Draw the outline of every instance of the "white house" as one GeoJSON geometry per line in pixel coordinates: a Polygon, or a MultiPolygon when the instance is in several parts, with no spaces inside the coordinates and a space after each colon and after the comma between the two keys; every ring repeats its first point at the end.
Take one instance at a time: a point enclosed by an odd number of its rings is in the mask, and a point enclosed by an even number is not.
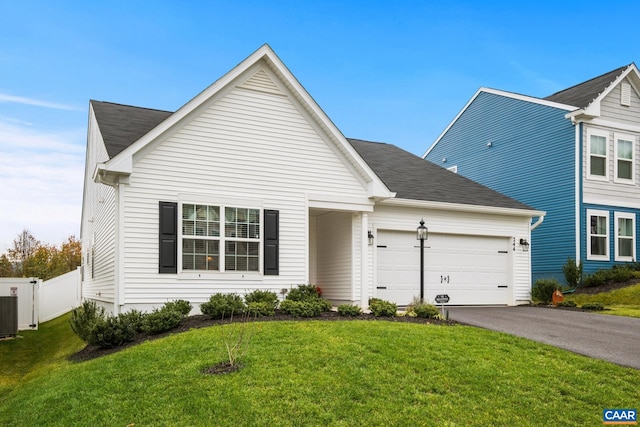
{"type": "Polygon", "coordinates": [[[259,288],[279,292],[302,283],[317,284],[334,304],[351,303],[367,307],[369,298],[378,297],[404,305],[420,294],[420,249],[415,230],[423,218],[430,232],[424,248],[424,297],[432,302],[437,294],[449,294],[449,304],[493,304],[514,305],[530,301],[530,254],[526,251],[533,222],[540,223],[543,213],[393,146],[345,138],[267,44],[175,112],[169,112],[96,101],[90,103],[81,233],[83,249],[83,298],[93,299],[115,314],[133,308],[149,310],[171,300],[186,299],[196,306],[218,292],[243,294],[259,288]]]}

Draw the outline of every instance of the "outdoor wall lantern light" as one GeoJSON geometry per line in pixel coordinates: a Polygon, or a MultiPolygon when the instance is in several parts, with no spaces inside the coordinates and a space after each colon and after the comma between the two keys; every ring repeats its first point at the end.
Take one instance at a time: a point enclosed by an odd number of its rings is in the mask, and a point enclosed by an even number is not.
{"type": "Polygon", "coordinates": [[[530,243],[525,239],[521,238],[519,242],[522,247],[524,252],[528,252],[529,250],[530,243]]]}
{"type": "Polygon", "coordinates": [[[374,236],[372,232],[372,230],[368,230],[368,243],[369,245],[373,245],[374,241],[374,236]]]}
{"type": "Polygon", "coordinates": [[[417,239],[420,240],[420,301],[423,302],[424,300],[424,241],[428,239],[428,229],[425,225],[424,219],[421,219],[420,224],[417,228],[417,239]]]}

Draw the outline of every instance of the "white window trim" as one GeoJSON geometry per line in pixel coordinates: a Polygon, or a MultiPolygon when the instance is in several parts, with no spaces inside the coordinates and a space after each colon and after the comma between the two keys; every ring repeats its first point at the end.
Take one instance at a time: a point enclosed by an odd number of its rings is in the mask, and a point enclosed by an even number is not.
{"type": "Polygon", "coordinates": [[[615,260],[618,261],[629,262],[633,262],[636,258],[636,239],[635,218],[635,214],[627,212],[614,212],[615,230],[615,260]],[[632,228],[633,232],[632,237],[632,257],[624,256],[620,256],[618,252],[619,250],[618,239],[619,241],[618,226],[618,220],[623,218],[632,220],[632,228]]]}
{"type": "Polygon", "coordinates": [[[586,234],[587,246],[587,260],[604,261],[609,261],[610,259],[609,250],[610,252],[610,225],[609,212],[600,210],[592,210],[588,209],[586,219],[586,226],[587,230],[586,234]],[[591,221],[592,216],[606,217],[606,232],[605,255],[591,255],[591,237],[592,236],[590,227],[591,221]]]}
{"type": "Polygon", "coordinates": [[[636,140],[635,136],[627,134],[618,133],[614,133],[614,182],[618,183],[631,184],[635,184],[635,180],[636,150],[636,140]],[[631,141],[632,145],[632,154],[631,165],[632,177],[631,179],[619,178],[618,175],[618,140],[624,140],[631,141]]]}
{"type": "Polygon", "coordinates": [[[447,170],[452,171],[450,172],[458,173],[458,166],[456,165],[452,165],[454,166],[447,167],[447,170]]]}
{"type": "Polygon", "coordinates": [[[587,178],[592,180],[607,181],[609,180],[609,133],[605,131],[589,130],[587,133],[587,147],[586,152],[587,174],[587,178]],[[591,174],[591,135],[604,137],[606,141],[605,156],[605,176],[591,174]]]}
{"type": "Polygon", "coordinates": [[[262,206],[252,206],[241,203],[217,203],[210,200],[204,201],[196,201],[185,199],[178,202],[178,214],[177,255],[178,275],[184,278],[208,278],[221,274],[237,276],[239,278],[244,278],[247,276],[258,276],[263,274],[264,248],[263,242],[264,230],[264,210],[262,206]],[[220,236],[210,238],[219,242],[219,270],[187,270],[183,269],[183,261],[182,256],[184,235],[182,234],[183,224],[182,211],[185,204],[216,206],[220,208],[220,236]],[[242,208],[259,210],[260,224],[260,235],[259,239],[226,238],[225,233],[225,210],[227,207],[234,208],[242,208]],[[225,243],[227,239],[231,241],[247,241],[258,242],[258,271],[239,271],[237,270],[225,271],[225,243]]]}

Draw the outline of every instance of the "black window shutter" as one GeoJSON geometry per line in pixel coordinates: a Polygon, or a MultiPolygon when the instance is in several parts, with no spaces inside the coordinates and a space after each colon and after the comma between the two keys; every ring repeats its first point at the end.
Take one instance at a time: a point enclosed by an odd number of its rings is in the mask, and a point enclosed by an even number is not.
{"type": "Polygon", "coordinates": [[[159,273],[172,274],[177,273],[177,218],[178,205],[174,202],[161,202],[159,204],[159,273]]]}
{"type": "Polygon", "coordinates": [[[264,210],[264,275],[279,275],[279,211],[275,210],[264,210]]]}

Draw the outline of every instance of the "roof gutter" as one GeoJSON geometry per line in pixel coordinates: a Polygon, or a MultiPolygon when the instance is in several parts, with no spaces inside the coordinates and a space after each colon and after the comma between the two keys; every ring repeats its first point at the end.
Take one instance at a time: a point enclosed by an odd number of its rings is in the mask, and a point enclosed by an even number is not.
{"type": "MultiPolygon", "coordinates": [[[[530,209],[522,209],[498,207],[441,202],[415,200],[409,199],[388,199],[378,202],[382,205],[387,205],[408,207],[452,211],[492,214],[497,214],[526,217],[539,217],[543,218],[547,212],[530,209]]],[[[537,224],[543,222],[539,219],[537,224]]]]}

